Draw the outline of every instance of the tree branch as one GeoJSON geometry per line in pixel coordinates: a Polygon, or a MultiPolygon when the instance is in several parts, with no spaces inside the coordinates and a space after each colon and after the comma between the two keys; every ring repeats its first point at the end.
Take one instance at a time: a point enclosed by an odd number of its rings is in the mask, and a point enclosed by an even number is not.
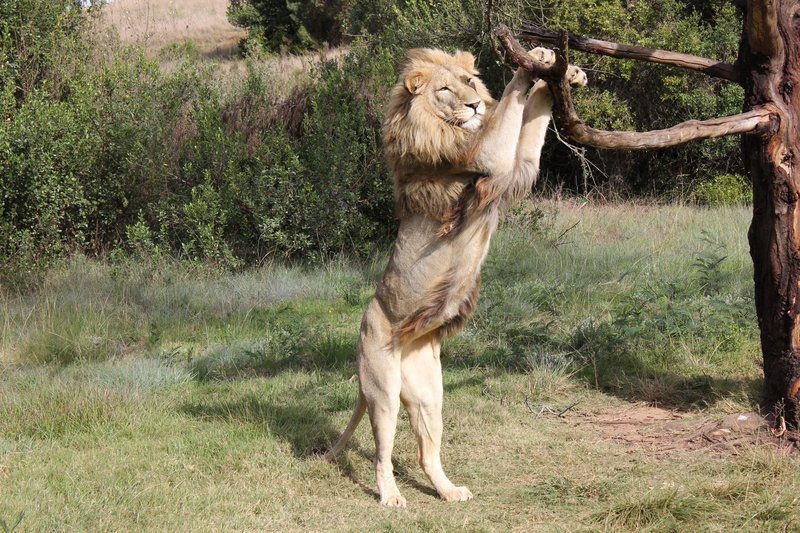
{"type": "Polygon", "coordinates": [[[555,65],[548,65],[539,61],[528,55],[527,50],[515,39],[507,26],[500,24],[494,30],[494,35],[498,38],[514,64],[528,71],[533,75],[551,82],[560,79],[565,74],[566,70],[557,72],[555,70],[555,65]]]}
{"type": "Polygon", "coordinates": [[[637,132],[599,130],[588,126],[576,116],[571,117],[571,121],[565,121],[565,129],[573,141],[586,145],[604,149],[615,149],[638,150],[661,148],[683,144],[690,141],[739,134],[748,134],[769,126],[774,116],[772,112],[764,108],[758,108],[742,114],[706,120],[690,120],[667,129],[637,132]]]}
{"type": "MultiPolygon", "coordinates": [[[[741,74],[734,65],[693,55],[669,51],[621,44],[573,35],[569,35],[569,44],[572,48],[589,53],[608,56],[620,59],[630,59],[668,65],[680,68],[698,71],[710,76],[719,78],[741,84],[741,74]]],[[[552,46],[557,45],[559,37],[558,32],[530,24],[525,24],[519,32],[522,38],[533,42],[552,46]]]]}
{"type": "Polygon", "coordinates": [[[640,132],[619,132],[600,130],[588,126],[579,117],[574,107],[570,85],[565,75],[568,67],[568,34],[562,30],[559,38],[556,63],[550,67],[545,67],[528,56],[525,50],[506,28],[501,26],[495,32],[512,60],[520,66],[548,81],[554,98],[554,109],[562,126],[573,141],[596,148],[637,150],[668,147],[694,140],[738,134],[750,133],[774,126],[773,121],[777,121],[777,115],[767,107],[762,107],[737,115],[700,121],[696,120],[687,121],[668,129],[640,132]]]}

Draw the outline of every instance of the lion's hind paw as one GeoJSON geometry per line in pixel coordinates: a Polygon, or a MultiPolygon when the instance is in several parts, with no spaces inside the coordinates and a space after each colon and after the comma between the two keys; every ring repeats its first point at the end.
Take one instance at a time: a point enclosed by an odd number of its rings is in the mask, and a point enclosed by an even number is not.
{"type": "Polygon", "coordinates": [[[400,493],[395,495],[388,496],[380,500],[381,505],[388,507],[395,508],[406,508],[407,504],[406,500],[400,493]]]}
{"type": "Polygon", "coordinates": [[[465,486],[458,487],[454,487],[445,492],[439,495],[446,501],[451,502],[460,502],[469,500],[473,498],[472,492],[465,486]]]}

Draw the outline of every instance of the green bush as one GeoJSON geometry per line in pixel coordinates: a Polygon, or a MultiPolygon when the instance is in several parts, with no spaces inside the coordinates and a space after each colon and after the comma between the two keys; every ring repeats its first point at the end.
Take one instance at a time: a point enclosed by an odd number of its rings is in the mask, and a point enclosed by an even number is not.
{"type": "MultiPolygon", "coordinates": [[[[279,116],[272,125],[255,132],[249,139],[241,129],[248,129],[246,117],[239,117],[239,131],[230,131],[231,124],[226,114],[226,105],[207,101],[199,105],[191,116],[197,132],[181,172],[206,176],[219,206],[214,240],[228,242],[239,257],[258,261],[268,254],[292,257],[320,258],[337,253],[367,254],[389,237],[393,223],[391,181],[380,153],[380,126],[385,88],[394,76],[393,61],[387,53],[356,46],[341,62],[329,61],[319,66],[318,82],[305,90],[304,100],[309,102],[300,127],[302,134],[294,135],[279,116]]],[[[242,92],[231,97],[231,102],[253,102],[252,90],[260,91],[261,83],[254,72],[242,92]]],[[[206,243],[201,249],[209,249],[211,241],[191,234],[191,230],[178,235],[176,242],[206,243]]],[[[195,220],[184,210],[175,214],[170,226],[176,228],[195,220]]],[[[264,114],[276,114],[277,110],[263,109],[264,114]]]]}
{"type": "MultiPolygon", "coordinates": [[[[280,81],[251,57],[244,79],[222,88],[191,43],[163,50],[174,66],[167,71],[141,51],[111,43],[99,51],[89,26],[96,9],[81,9],[79,0],[6,0],[0,8],[0,284],[25,285],[50,264],[69,254],[173,254],[227,268],[257,263],[267,257],[314,259],[340,253],[369,254],[391,238],[395,227],[390,180],[380,145],[381,112],[399,60],[409,46],[432,46],[473,51],[494,94],[500,93],[511,72],[497,62],[487,30],[485,1],[376,0],[324,3],[233,0],[229,12],[271,49],[299,49],[349,41],[346,55],[322,63],[287,97],[272,88],[280,81]]],[[[727,0],[714,0],[699,7],[685,0],[659,0],[652,2],[546,0],[543,11],[527,3],[496,3],[490,22],[517,25],[523,20],[542,21],[547,25],[618,41],[672,48],[731,62],[738,42],[740,18],[727,0]]],[[[582,192],[591,187],[612,187],[619,192],[684,196],[687,189],[698,202],[739,202],[735,177],[740,165],[735,139],[708,141],[658,152],[614,153],[585,150],[586,160],[575,158],[575,151],[552,139],[545,146],[543,180],[582,192]],[[720,176],[705,185],[706,176],[720,176]]],[[[665,127],[682,120],[734,113],[740,106],[742,88],[652,65],[575,54],[574,62],[592,66],[590,88],[576,92],[576,104],[587,121],[599,127],[623,129],[665,127]]]]}
{"type": "Polygon", "coordinates": [[[394,60],[388,52],[357,43],[343,60],[321,63],[309,82],[283,103],[270,91],[275,82],[252,62],[243,83],[221,89],[209,72],[189,58],[167,73],[137,50],[119,50],[106,60],[93,56],[93,41],[83,28],[91,14],[73,7],[32,0],[13,4],[15,27],[3,20],[0,45],[1,68],[16,75],[18,80],[2,79],[3,118],[0,133],[0,284],[24,285],[55,260],[77,251],[93,254],[116,248],[136,254],[169,252],[228,268],[258,261],[269,255],[322,258],[336,253],[368,254],[391,234],[393,219],[391,184],[381,155],[379,130],[386,88],[394,78],[394,60]],[[18,33],[46,33],[35,54],[19,45],[18,33]],[[26,19],[46,7],[55,21],[49,25],[27,26],[26,19]],[[68,48],[74,61],[55,61],[68,48]]]}
{"type": "Polygon", "coordinates": [[[325,43],[335,46],[341,43],[343,26],[347,3],[343,0],[324,1],[312,0],[231,0],[228,10],[229,19],[233,24],[248,28],[250,32],[250,38],[255,38],[269,49],[277,51],[285,49],[295,50],[311,48],[325,43]]]}
{"type": "Polygon", "coordinates": [[[381,152],[380,133],[386,89],[394,80],[393,58],[384,50],[373,50],[360,46],[354,48],[341,65],[330,61],[323,65],[320,74],[320,81],[311,94],[311,107],[304,123],[304,134],[297,147],[298,153],[308,173],[309,188],[316,190],[307,200],[313,209],[308,218],[317,232],[320,226],[329,228],[329,234],[325,242],[317,241],[322,252],[355,250],[362,253],[372,252],[377,239],[390,236],[394,218],[391,180],[381,152]]]}
{"type": "Polygon", "coordinates": [[[698,203],[702,205],[714,206],[727,205],[739,205],[752,202],[752,190],[751,185],[743,176],[736,174],[720,174],[715,176],[712,180],[698,183],[693,192],[693,199],[698,203]]]}

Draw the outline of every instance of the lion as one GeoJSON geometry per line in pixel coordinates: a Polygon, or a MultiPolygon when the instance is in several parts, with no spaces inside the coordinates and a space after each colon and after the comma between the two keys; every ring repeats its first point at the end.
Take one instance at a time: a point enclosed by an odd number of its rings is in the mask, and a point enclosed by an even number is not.
{"type": "MultiPolygon", "coordinates": [[[[357,354],[359,393],[356,408],[344,432],[325,457],[329,461],[344,448],[367,410],[376,444],[375,467],[380,504],[392,507],[406,507],[406,501],[396,485],[391,458],[400,404],[404,403],[418,446],[418,462],[442,499],[449,501],[467,501],[474,496],[466,486],[455,486],[444,473],[440,458],[443,392],[440,346],[443,339],[460,331],[475,310],[480,286],[480,270],[502,213],[531,190],[538,174],[540,156],[551,114],[552,96],[546,83],[518,68],[499,101],[495,101],[478,75],[473,55],[467,52],[448,53],[435,49],[410,49],[389,98],[382,134],[385,155],[393,176],[396,208],[400,224],[390,261],[362,319],[357,354]]],[[[548,65],[556,62],[553,51],[538,47],[528,53],[548,65]]],[[[586,74],[577,67],[570,66],[567,75],[573,86],[586,85],[586,74]]]]}

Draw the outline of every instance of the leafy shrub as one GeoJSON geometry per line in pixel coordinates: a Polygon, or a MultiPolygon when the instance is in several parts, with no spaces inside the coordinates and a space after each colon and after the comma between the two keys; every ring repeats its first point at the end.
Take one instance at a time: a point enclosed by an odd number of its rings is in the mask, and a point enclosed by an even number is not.
{"type": "Polygon", "coordinates": [[[156,242],[152,231],[145,221],[140,211],[138,220],[125,228],[125,238],[129,247],[133,253],[133,256],[140,259],[158,258],[161,254],[160,248],[156,242]]]}
{"type": "Polygon", "coordinates": [[[269,49],[277,51],[284,49],[305,49],[325,43],[335,46],[341,42],[343,21],[342,15],[345,10],[346,2],[339,0],[321,2],[317,0],[299,0],[292,2],[285,0],[231,0],[228,11],[229,19],[232,23],[250,29],[250,38],[256,38],[269,49]]]}
{"type": "Polygon", "coordinates": [[[375,239],[388,236],[394,220],[391,181],[380,149],[380,129],[385,89],[394,79],[393,59],[387,51],[358,47],[339,65],[329,62],[322,66],[321,82],[314,90],[311,97],[312,105],[304,123],[305,132],[298,145],[298,153],[308,173],[310,190],[316,189],[308,199],[315,209],[309,214],[317,232],[320,226],[327,227],[329,233],[325,241],[316,240],[323,252],[330,251],[356,250],[363,253],[372,251],[375,239]]]}
{"type": "Polygon", "coordinates": [[[182,245],[182,249],[185,255],[202,259],[228,267],[235,267],[237,262],[224,239],[223,233],[227,215],[226,211],[222,208],[220,196],[208,179],[205,183],[199,185],[191,189],[191,200],[182,206],[182,222],[185,226],[189,237],[182,245]]]}
{"type": "MultiPolygon", "coordinates": [[[[379,0],[277,2],[273,0],[232,1],[230,13],[272,49],[298,49],[339,43],[361,34],[339,60],[324,62],[287,97],[274,89],[278,80],[251,58],[244,80],[223,88],[203,66],[192,43],[164,48],[161,55],[179,63],[166,72],[140,52],[113,45],[100,54],[88,26],[96,9],[81,9],[79,0],[7,0],[0,8],[0,284],[24,284],[52,262],[75,251],[97,255],[113,248],[138,254],[171,252],[227,268],[256,263],[269,256],[309,259],[340,253],[368,254],[392,236],[394,226],[390,180],[381,152],[379,133],[384,99],[395,77],[395,64],[409,46],[472,49],[495,95],[509,79],[509,70],[498,64],[489,38],[485,1],[379,0]]],[[[740,18],[727,0],[704,3],[670,0],[651,2],[546,0],[544,12],[527,3],[498,4],[489,23],[529,20],[614,40],[676,49],[729,61],[735,56],[740,18]]],[[[592,87],[577,92],[576,103],[589,122],[600,127],[624,129],[662,127],[682,120],[734,113],[742,97],[739,87],[650,65],[592,57],[592,87]]],[[[546,172],[542,178],[576,190],[613,185],[618,190],[676,195],[708,176],[718,176],[712,183],[696,187],[695,197],[699,202],[734,201],[731,173],[737,171],[736,140],[722,139],[654,153],[606,153],[585,149],[586,160],[576,159],[574,150],[552,140],[545,145],[546,172]]],[[[588,57],[575,53],[575,62],[586,65],[588,57]]]]}
{"type": "MultiPolygon", "coordinates": [[[[185,226],[187,231],[175,233],[175,242],[194,243],[184,249],[190,256],[233,257],[220,246],[228,242],[236,256],[258,260],[269,254],[318,258],[341,252],[363,254],[371,252],[389,236],[393,223],[391,182],[381,154],[379,137],[385,85],[394,77],[393,62],[387,52],[375,52],[363,46],[356,46],[341,62],[329,61],[319,66],[318,82],[305,90],[300,102],[310,102],[297,126],[289,123],[298,120],[292,116],[282,117],[280,108],[249,109],[250,116],[231,117],[218,96],[198,104],[189,116],[195,130],[191,147],[180,171],[190,183],[202,174],[205,180],[179,212],[172,209],[170,228],[185,226]],[[200,203],[198,193],[202,190],[208,199],[200,203]],[[234,121],[238,130],[228,131],[234,121]],[[199,220],[201,206],[206,218],[199,220]]],[[[241,93],[231,97],[231,102],[246,102],[254,104],[263,84],[253,71],[241,93]]]]}
{"type": "Polygon", "coordinates": [[[728,205],[739,205],[752,202],[752,190],[751,185],[743,176],[736,174],[720,174],[715,176],[712,180],[698,183],[693,192],[692,196],[695,201],[703,205],[713,206],[728,205]]]}
{"type": "Polygon", "coordinates": [[[9,258],[23,252],[29,265],[45,262],[72,248],[86,243],[91,220],[97,216],[99,205],[83,185],[92,178],[93,163],[101,151],[101,139],[96,131],[86,130],[96,117],[95,111],[81,102],[66,103],[50,101],[45,95],[37,94],[20,106],[17,112],[0,126],[0,137],[9,141],[0,143],[0,174],[4,177],[0,185],[1,213],[3,217],[3,235],[0,244],[0,255],[9,258]]]}
{"type": "Polygon", "coordinates": [[[343,60],[322,63],[307,86],[298,88],[285,103],[273,92],[271,74],[252,66],[243,83],[223,90],[190,58],[168,73],[136,50],[114,53],[109,60],[92,56],[92,39],[82,31],[89,15],[69,3],[62,5],[33,0],[12,3],[13,17],[3,21],[0,44],[0,68],[18,78],[2,77],[0,141],[0,284],[24,285],[55,260],[76,251],[99,253],[122,244],[135,254],[170,251],[228,268],[274,255],[319,258],[344,251],[359,254],[371,251],[390,234],[393,221],[390,181],[381,156],[379,132],[385,89],[394,77],[394,60],[388,52],[357,44],[343,60]],[[42,45],[30,51],[17,42],[21,31],[45,33],[42,45]],[[25,20],[45,7],[54,23],[34,25],[25,20]],[[55,61],[68,48],[72,62],[55,61]]]}

